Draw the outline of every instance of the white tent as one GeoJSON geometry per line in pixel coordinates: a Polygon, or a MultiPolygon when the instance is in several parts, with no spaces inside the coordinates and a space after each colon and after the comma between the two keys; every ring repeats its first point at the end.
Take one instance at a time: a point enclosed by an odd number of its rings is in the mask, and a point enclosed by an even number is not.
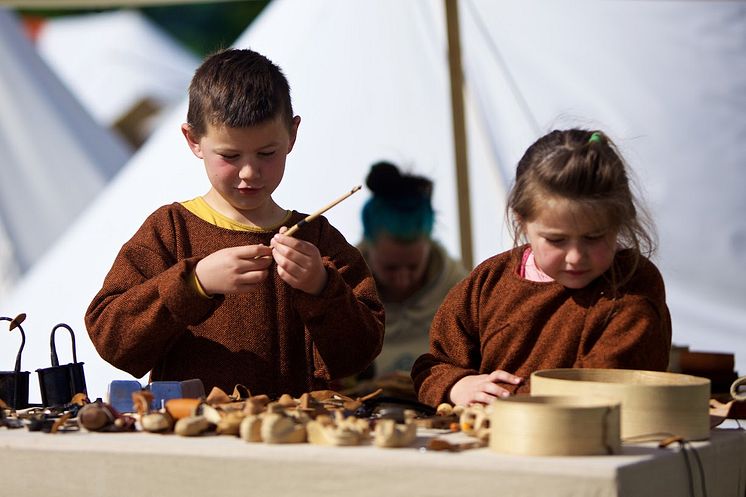
{"type": "Polygon", "coordinates": [[[8,292],[15,282],[47,249],[101,189],[108,179],[129,159],[131,152],[123,143],[93,120],[43,62],[21,28],[17,17],[7,9],[0,9],[0,137],[0,299],[8,292]]]}
{"type": "MultiPolygon", "coordinates": [[[[743,209],[745,143],[736,139],[744,133],[743,93],[746,52],[738,45],[746,29],[739,3],[588,1],[497,2],[466,0],[460,2],[462,45],[466,86],[475,260],[479,261],[510,246],[503,223],[504,194],[519,156],[538,135],[551,128],[578,125],[602,128],[617,140],[638,175],[661,231],[661,249],[657,259],[667,280],[674,323],[674,340],[701,350],[736,351],[739,369],[746,372],[746,290],[743,209]]],[[[387,158],[436,179],[437,235],[454,254],[459,248],[454,181],[444,13],[440,0],[405,2],[394,0],[370,2],[276,0],[235,44],[263,52],[283,68],[290,81],[296,112],[303,117],[296,147],[289,158],[286,176],[276,195],[281,205],[310,212],[362,182],[371,162],[387,158]]],[[[29,350],[35,368],[47,357],[45,338],[30,338],[48,330],[56,321],[66,321],[84,336],[82,317],[118,250],[151,211],[159,205],[203,194],[209,188],[200,163],[189,154],[178,129],[187,109],[177,109],[86,214],[23,283],[2,312],[28,311],[29,350]]],[[[86,362],[91,394],[102,396],[109,381],[128,376],[103,363],[82,337],[79,357],[86,362]]],[[[360,238],[359,212],[366,195],[355,195],[327,215],[353,243],[360,238]]]]}
{"type": "MultiPolygon", "coordinates": [[[[191,77],[200,60],[137,10],[115,10],[98,13],[51,18],[42,25],[36,39],[37,48],[43,59],[79,99],[93,117],[102,125],[112,127],[145,101],[157,109],[163,109],[179,102],[184,98],[191,77]]],[[[157,121],[154,115],[151,124],[157,121]]]]}

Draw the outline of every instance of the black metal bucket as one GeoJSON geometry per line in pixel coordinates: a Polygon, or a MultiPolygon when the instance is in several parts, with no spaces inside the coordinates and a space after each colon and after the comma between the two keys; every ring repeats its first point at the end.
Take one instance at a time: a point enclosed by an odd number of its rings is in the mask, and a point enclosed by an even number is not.
{"type": "Polygon", "coordinates": [[[25,320],[26,314],[20,314],[14,318],[4,317],[0,317],[0,320],[6,321],[10,321],[9,328],[9,332],[18,327],[22,337],[21,345],[17,354],[14,371],[0,371],[0,398],[11,407],[15,409],[23,409],[28,407],[29,377],[30,373],[25,371],[21,371],[21,358],[25,343],[25,333],[20,324],[25,320]]]}
{"type": "Polygon", "coordinates": [[[75,339],[73,331],[68,325],[61,323],[52,328],[50,340],[51,356],[52,367],[37,369],[43,407],[60,406],[70,403],[74,395],[80,393],[87,394],[84,371],[82,362],[77,362],[75,339]],[[55,345],[55,331],[61,327],[67,329],[70,333],[72,345],[73,363],[60,366],[55,345]]]}

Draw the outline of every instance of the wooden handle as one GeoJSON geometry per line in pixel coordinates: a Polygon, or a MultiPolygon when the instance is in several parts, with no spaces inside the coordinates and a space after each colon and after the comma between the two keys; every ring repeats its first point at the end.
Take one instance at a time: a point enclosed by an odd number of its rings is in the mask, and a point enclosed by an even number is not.
{"type": "Polygon", "coordinates": [[[288,236],[293,236],[296,231],[301,227],[319,216],[330,209],[350,196],[361,189],[361,185],[358,185],[349,192],[327,205],[300,221],[285,232],[284,234],[288,236]]]}

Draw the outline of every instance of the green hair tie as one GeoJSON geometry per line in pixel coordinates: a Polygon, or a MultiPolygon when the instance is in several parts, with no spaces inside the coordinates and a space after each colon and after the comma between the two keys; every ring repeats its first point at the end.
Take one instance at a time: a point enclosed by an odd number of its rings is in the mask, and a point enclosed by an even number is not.
{"type": "Polygon", "coordinates": [[[602,140],[602,135],[598,132],[593,132],[588,141],[589,144],[598,142],[599,144],[602,140]]]}

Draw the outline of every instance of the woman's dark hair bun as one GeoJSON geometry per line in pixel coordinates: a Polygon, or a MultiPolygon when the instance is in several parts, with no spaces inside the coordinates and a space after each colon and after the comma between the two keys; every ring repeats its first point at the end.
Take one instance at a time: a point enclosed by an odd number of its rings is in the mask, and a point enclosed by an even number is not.
{"type": "Polygon", "coordinates": [[[374,195],[386,198],[398,198],[414,196],[419,196],[428,199],[432,196],[433,181],[423,177],[406,174],[402,175],[398,167],[391,163],[386,161],[381,161],[373,165],[366,179],[366,185],[372,191],[374,195]]]}

